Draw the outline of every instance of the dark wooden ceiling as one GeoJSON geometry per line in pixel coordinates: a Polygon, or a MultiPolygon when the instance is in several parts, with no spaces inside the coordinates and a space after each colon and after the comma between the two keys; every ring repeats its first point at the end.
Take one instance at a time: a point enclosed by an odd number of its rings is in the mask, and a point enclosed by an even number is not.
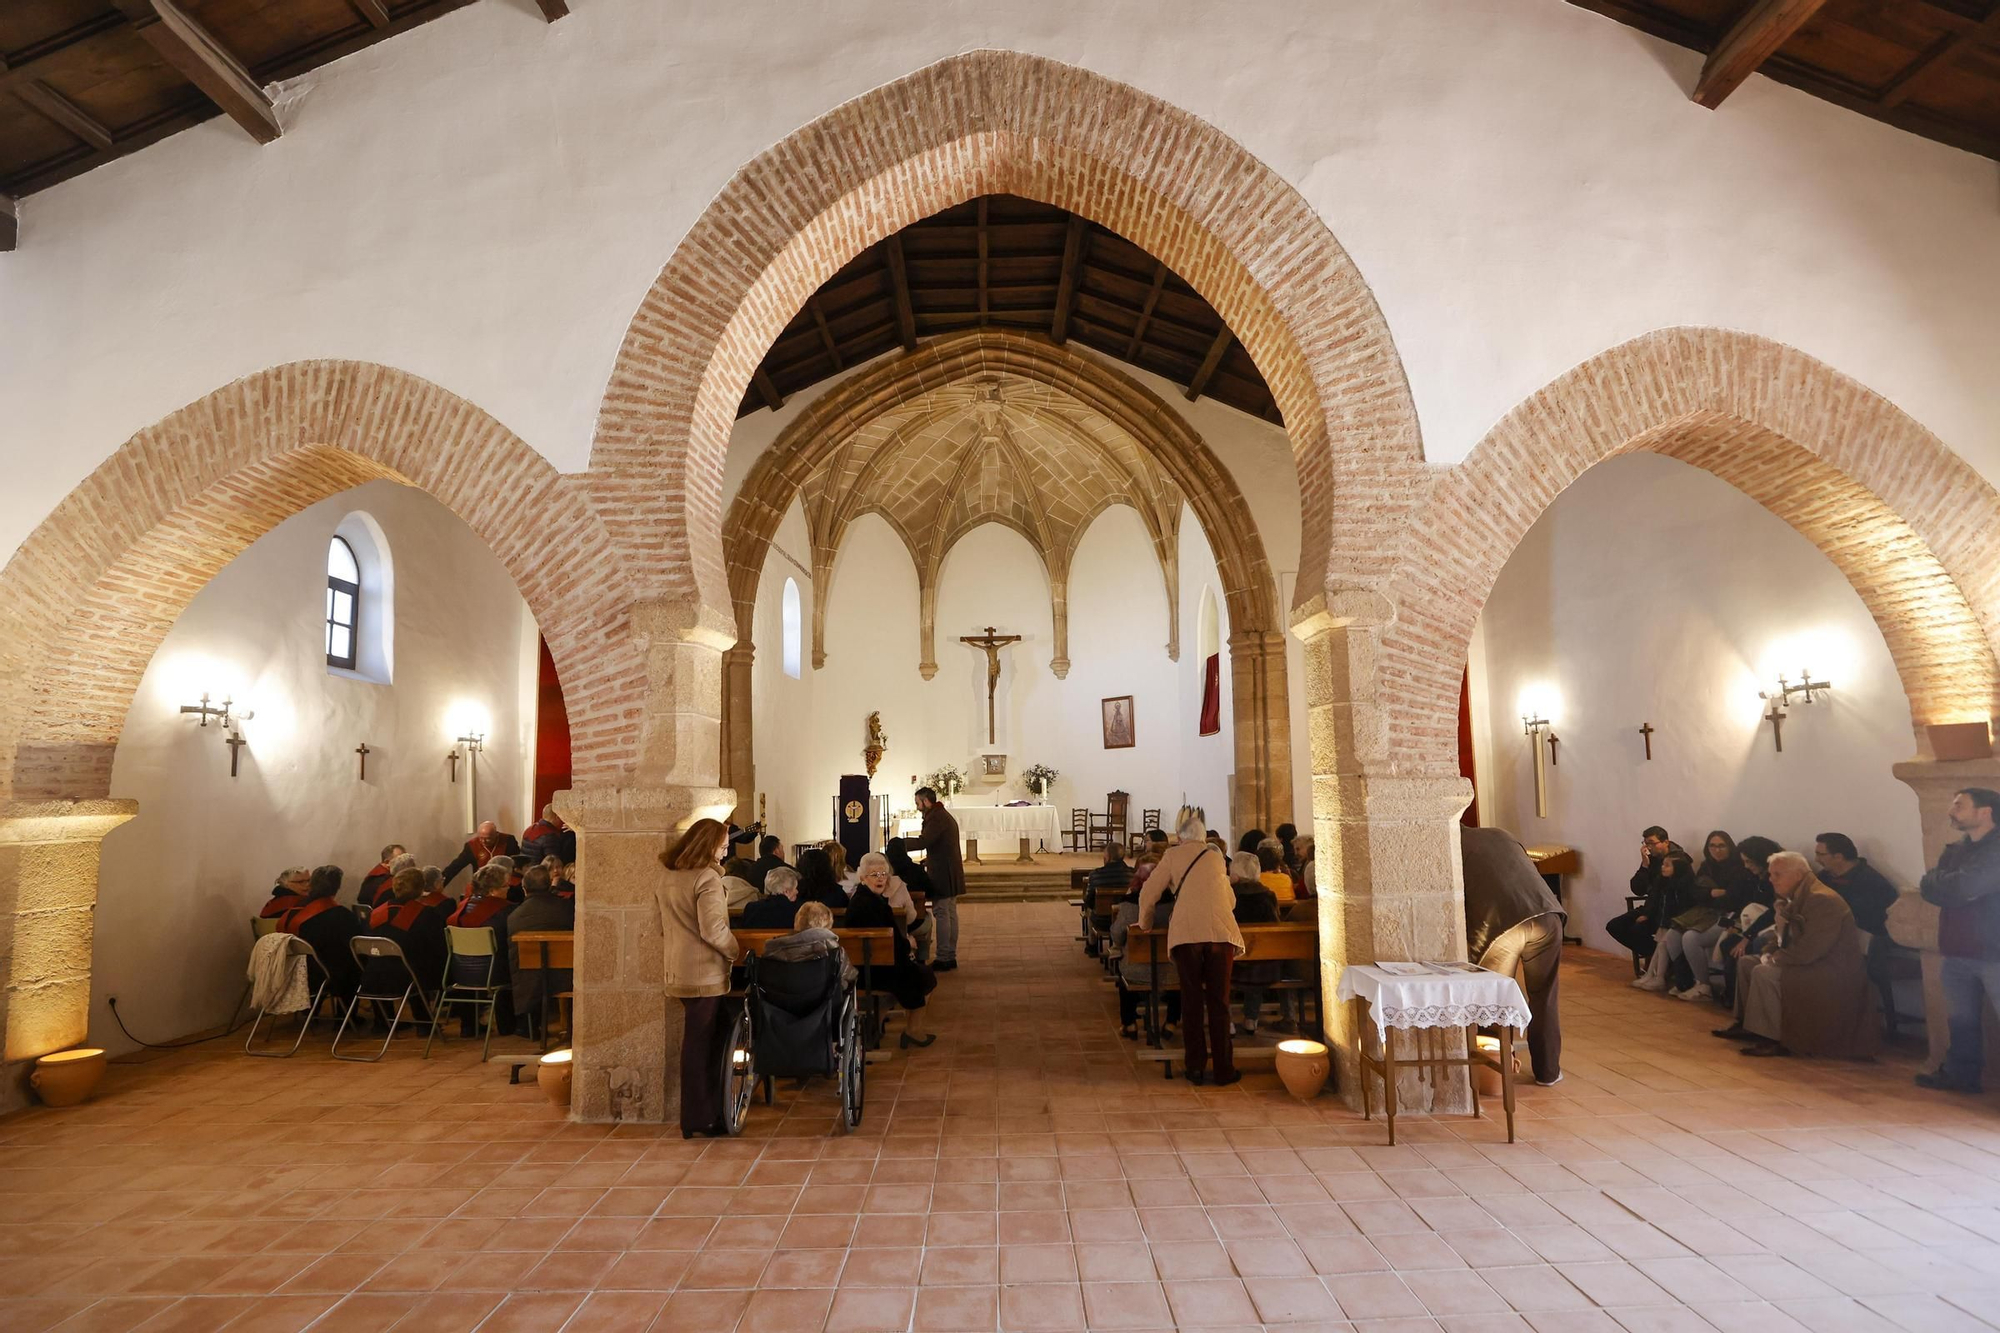
{"type": "Polygon", "coordinates": [[[873,357],[938,335],[989,325],[1076,342],[1177,383],[1189,399],[1206,396],[1273,423],[1282,421],[1268,386],[1217,311],[1164,264],[1119,235],[1065,210],[1008,195],[991,194],[919,221],[865,251],[820,287],[780,334],[758,369],[738,414],[781,405],[784,399],[873,357]]]}
{"type": "Polygon", "coordinates": [[[2000,160],[2000,0],[1569,0],[1573,4],[1709,56],[1694,99],[1713,108],[1753,71],[1917,135],[2000,160]]]}
{"type": "MultiPolygon", "coordinates": [[[[261,142],[279,136],[266,88],[465,6],[473,0],[0,0],[0,197],[31,194],[220,114],[228,114],[261,142]]],[[[550,21],[567,12],[565,0],[537,0],[550,21]]],[[[0,227],[11,221],[11,210],[0,206],[0,227]]]]}

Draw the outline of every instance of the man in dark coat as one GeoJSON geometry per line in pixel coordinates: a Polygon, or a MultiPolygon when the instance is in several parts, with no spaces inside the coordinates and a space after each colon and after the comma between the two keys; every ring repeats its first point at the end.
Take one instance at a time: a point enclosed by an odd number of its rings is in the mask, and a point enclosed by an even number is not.
{"type": "Polygon", "coordinates": [[[391,843],[382,849],[380,859],[363,877],[357,896],[357,903],[372,910],[387,898],[388,885],[394,873],[390,866],[394,861],[407,854],[404,845],[391,843]]]}
{"type": "Polygon", "coordinates": [[[787,866],[781,855],[782,840],[773,835],[764,836],[759,844],[760,856],[749,866],[749,873],[745,877],[750,883],[761,890],[766,887],[766,877],[772,870],[787,866]]]}
{"type": "Polygon", "coordinates": [[[1657,932],[1667,918],[1662,914],[1666,904],[1661,869],[1670,854],[1686,855],[1661,826],[1655,825],[1643,831],[1641,863],[1629,882],[1630,896],[1644,899],[1640,905],[1606,923],[1605,930],[1615,941],[1632,952],[1636,960],[1650,957],[1654,950],[1657,932]]]}
{"type": "MultiPolygon", "coordinates": [[[[555,893],[547,869],[533,865],[522,874],[523,901],[508,914],[507,929],[510,942],[524,932],[573,931],[575,927],[575,903],[555,893]]],[[[546,970],[519,967],[520,953],[535,950],[534,944],[518,944],[511,974],[513,1011],[522,1025],[521,1035],[536,1037],[545,1019],[545,997],[573,989],[572,969],[553,968],[546,970]]]]}
{"type": "Polygon", "coordinates": [[[556,812],[553,805],[544,805],[540,819],[525,830],[520,841],[521,850],[531,861],[539,863],[552,854],[565,863],[575,862],[576,854],[576,836],[556,812]]]}
{"type": "Polygon", "coordinates": [[[1978,1094],[1982,1089],[1984,1048],[1983,1011],[1989,1003],[2000,1006],[2000,837],[1994,836],[2000,805],[2000,791],[1970,787],[1955,794],[1947,816],[1954,829],[1965,836],[1943,849],[1936,866],[1923,877],[1919,888],[1924,899],[1940,907],[1939,946],[1950,1039],[1945,1063],[1935,1072],[1915,1076],[1920,1086],[1978,1094]]]}
{"type": "Polygon", "coordinates": [[[481,870],[496,855],[510,856],[517,866],[522,858],[519,841],[511,835],[499,833],[496,823],[490,820],[481,823],[476,833],[465,843],[458,856],[444,868],[444,882],[447,887],[461,870],[481,870]]]}
{"type": "Polygon", "coordinates": [[[915,792],[915,803],[923,818],[918,844],[925,852],[925,869],[932,882],[933,894],[929,907],[935,918],[933,971],[951,972],[957,968],[956,947],[958,932],[958,899],[965,891],[962,846],[958,824],[930,787],[922,787],[915,792]]]}
{"type": "Polygon", "coordinates": [[[1512,977],[1519,968],[1531,1016],[1526,1036],[1537,1084],[1549,1085],[1560,1081],[1561,1039],[1558,984],[1565,911],[1519,843],[1502,829],[1460,828],[1469,958],[1485,968],[1512,977]]]}

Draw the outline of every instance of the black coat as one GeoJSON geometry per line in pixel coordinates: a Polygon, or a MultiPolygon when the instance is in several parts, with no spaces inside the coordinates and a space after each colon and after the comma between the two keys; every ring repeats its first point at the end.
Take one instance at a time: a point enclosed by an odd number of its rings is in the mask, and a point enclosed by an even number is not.
{"type": "Polygon", "coordinates": [[[1501,829],[1460,827],[1468,956],[1475,964],[1500,935],[1527,920],[1551,914],[1566,916],[1563,908],[1518,841],[1509,833],[1501,829]]]}
{"type": "MultiPolygon", "coordinates": [[[[361,975],[348,944],[361,929],[353,912],[337,905],[332,909],[321,912],[297,926],[297,936],[311,946],[324,969],[330,994],[344,998],[352,995],[361,975]]],[[[317,986],[320,978],[317,973],[310,973],[309,978],[312,985],[317,986]]]]}
{"type": "Polygon", "coordinates": [[[1823,877],[1823,882],[1833,889],[1847,902],[1858,929],[1873,935],[1886,934],[1886,913],[1899,894],[1895,886],[1863,857],[1858,860],[1846,876],[1836,879],[1829,875],[1823,877]]]}
{"type": "Polygon", "coordinates": [[[740,914],[740,924],[745,929],[777,929],[792,930],[800,902],[783,894],[772,894],[745,902],[740,914]]]}
{"type": "Polygon", "coordinates": [[[873,967],[873,986],[890,991],[903,1008],[912,1009],[924,1007],[925,998],[936,985],[935,973],[914,958],[908,937],[894,909],[886,899],[863,884],[858,886],[848,905],[843,925],[851,929],[891,927],[894,935],[893,965],[889,968],[873,967]]]}
{"type": "Polygon", "coordinates": [[[1981,840],[1963,839],[1944,847],[1936,866],[1923,877],[1920,888],[1922,898],[1942,908],[1939,929],[1939,951],[1952,956],[2000,960],[2000,834],[1989,834],[1981,840]]]}

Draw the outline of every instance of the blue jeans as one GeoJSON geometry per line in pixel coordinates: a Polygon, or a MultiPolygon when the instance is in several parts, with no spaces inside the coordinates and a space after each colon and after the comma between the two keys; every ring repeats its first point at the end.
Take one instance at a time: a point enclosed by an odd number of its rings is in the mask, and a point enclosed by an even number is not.
{"type": "Polygon", "coordinates": [[[1942,959],[1942,987],[1948,1015],[1949,1047],[1942,1071],[1955,1080],[1976,1085],[1982,1078],[1984,1053],[1983,1010],[1988,1001],[2000,1007],[2000,961],[1947,956],[1942,959]]]}

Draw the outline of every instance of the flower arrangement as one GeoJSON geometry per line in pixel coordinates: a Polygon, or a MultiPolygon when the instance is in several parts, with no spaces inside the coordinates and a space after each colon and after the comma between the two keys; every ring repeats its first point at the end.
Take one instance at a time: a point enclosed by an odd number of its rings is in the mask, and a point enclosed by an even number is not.
{"type": "Polygon", "coordinates": [[[1047,765],[1038,763],[1023,771],[1022,778],[1028,791],[1038,799],[1044,799],[1052,787],[1060,772],[1047,765]]]}
{"type": "Polygon", "coordinates": [[[937,792],[941,798],[949,799],[957,795],[966,785],[965,778],[956,765],[945,765],[928,776],[923,784],[937,792]]]}

